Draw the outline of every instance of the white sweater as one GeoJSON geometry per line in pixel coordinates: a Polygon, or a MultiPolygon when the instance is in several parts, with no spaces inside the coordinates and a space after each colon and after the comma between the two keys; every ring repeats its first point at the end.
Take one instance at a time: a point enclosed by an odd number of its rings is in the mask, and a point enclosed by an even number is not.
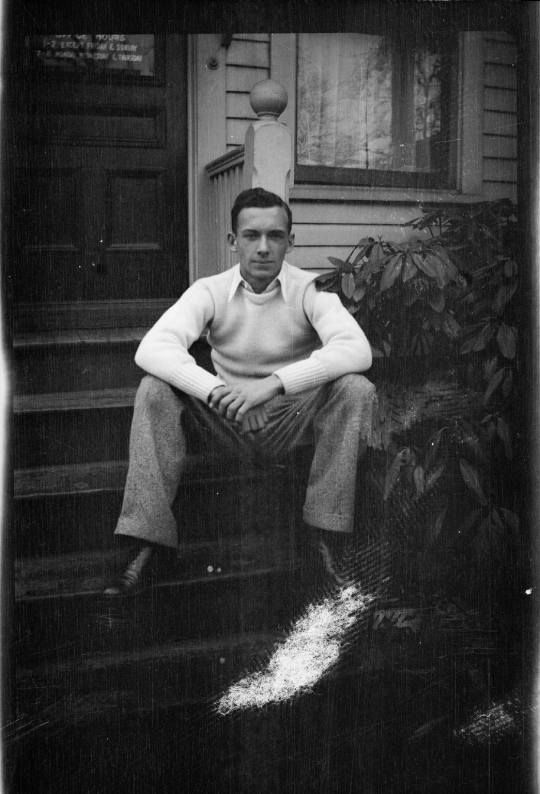
{"type": "Polygon", "coordinates": [[[255,293],[244,286],[238,265],[222,273],[196,281],[171,308],[166,311],[141,341],[135,357],[136,363],[147,372],[206,402],[213,388],[221,383],[236,384],[274,374],[279,377],[286,393],[293,394],[321,385],[348,373],[361,372],[371,367],[371,348],[363,332],[335,294],[318,291],[312,280],[317,277],[283,261],[279,275],[264,293],[255,293]],[[212,350],[212,358],[217,377],[198,366],[187,349],[205,333],[212,350]]]}

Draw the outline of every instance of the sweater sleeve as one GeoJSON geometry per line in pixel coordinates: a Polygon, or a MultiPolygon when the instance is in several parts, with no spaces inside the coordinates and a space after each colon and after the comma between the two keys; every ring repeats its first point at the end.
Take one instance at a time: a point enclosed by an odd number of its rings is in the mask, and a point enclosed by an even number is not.
{"type": "Polygon", "coordinates": [[[316,350],[306,359],[290,364],[275,371],[282,383],[286,393],[297,393],[321,385],[349,373],[360,373],[370,368],[372,361],[371,347],[364,333],[356,321],[344,307],[337,295],[317,290],[313,283],[307,287],[304,297],[304,309],[308,318],[321,341],[321,347],[316,350]]]}
{"type": "Polygon", "coordinates": [[[196,282],[187,289],[178,301],[163,314],[142,340],[135,355],[135,363],[149,373],[165,381],[188,394],[205,402],[213,388],[223,383],[221,379],[197,365],[195,360],[188,351],[190,347],[203,333],[212,319],[214,312],[213,298],[209,290],[201,282],[196,282]]]}

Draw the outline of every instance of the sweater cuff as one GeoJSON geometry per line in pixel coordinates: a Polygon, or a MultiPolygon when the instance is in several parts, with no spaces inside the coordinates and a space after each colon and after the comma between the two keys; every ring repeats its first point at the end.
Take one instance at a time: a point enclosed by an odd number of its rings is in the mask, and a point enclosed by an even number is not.
{"type": "Polygon", "coordinates": [[[180,371],[171,376],[170,381],[172,385],[189,395],[199,399],[203,402],[207,403],[210,394],[213,389],[220,385],[224,385],[224,381],[201,367],[195,365],[190,366],[183,366],[180,371]]]}
{"type": "Polygon", "coordinates": [[[302,392],[323,385],[329,381],[329,377],[323,365],[314,358],[307,359],[291,364],[277,370],[273,373],[281,380],[286,394],[293,394],[302,392]]]}

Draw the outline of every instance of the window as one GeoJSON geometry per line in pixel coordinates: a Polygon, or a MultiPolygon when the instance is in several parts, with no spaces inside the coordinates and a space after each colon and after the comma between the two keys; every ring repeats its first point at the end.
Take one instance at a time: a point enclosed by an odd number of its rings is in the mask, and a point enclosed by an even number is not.
{"type": "Polygon", "coordinates": [[[452,187],[450,168],[453,116],[453,101],[451,53],[455,50],[448,39],[411,34],[379,35],[364,33],[300,34],[298,38],[297,91],[297,143],[295,181],[384,186],[452,187]]]}

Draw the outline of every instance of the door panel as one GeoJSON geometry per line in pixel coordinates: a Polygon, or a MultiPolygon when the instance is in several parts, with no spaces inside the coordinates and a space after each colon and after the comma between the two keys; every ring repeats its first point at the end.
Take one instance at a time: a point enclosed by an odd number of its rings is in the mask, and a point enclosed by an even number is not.
{"type": "MultiPolygon", "coordinates": [[[[13,164],[13,220],[14,226],[11,277],[15,302],[60,302],[175,298],[187,284],[187,263],[186,70],[185,43],[181,35],[156,36],[155,57],[147,76],[110,69],[78,73],[67,72],[57,52],[50,63],[42,64],[24,36],[19,43],[19,68],[14,68],[11,107],[13,164]]],[[[92,37],[94,50],[87,50],[97,58],[105,44],[118,48],[135,46],[110,37],[92,37]]],[[[82,55],[89,41],[78,36],[76,55],[82,55]]],[[[123,57],[138,50],[113,50],[123,57]]]]}

